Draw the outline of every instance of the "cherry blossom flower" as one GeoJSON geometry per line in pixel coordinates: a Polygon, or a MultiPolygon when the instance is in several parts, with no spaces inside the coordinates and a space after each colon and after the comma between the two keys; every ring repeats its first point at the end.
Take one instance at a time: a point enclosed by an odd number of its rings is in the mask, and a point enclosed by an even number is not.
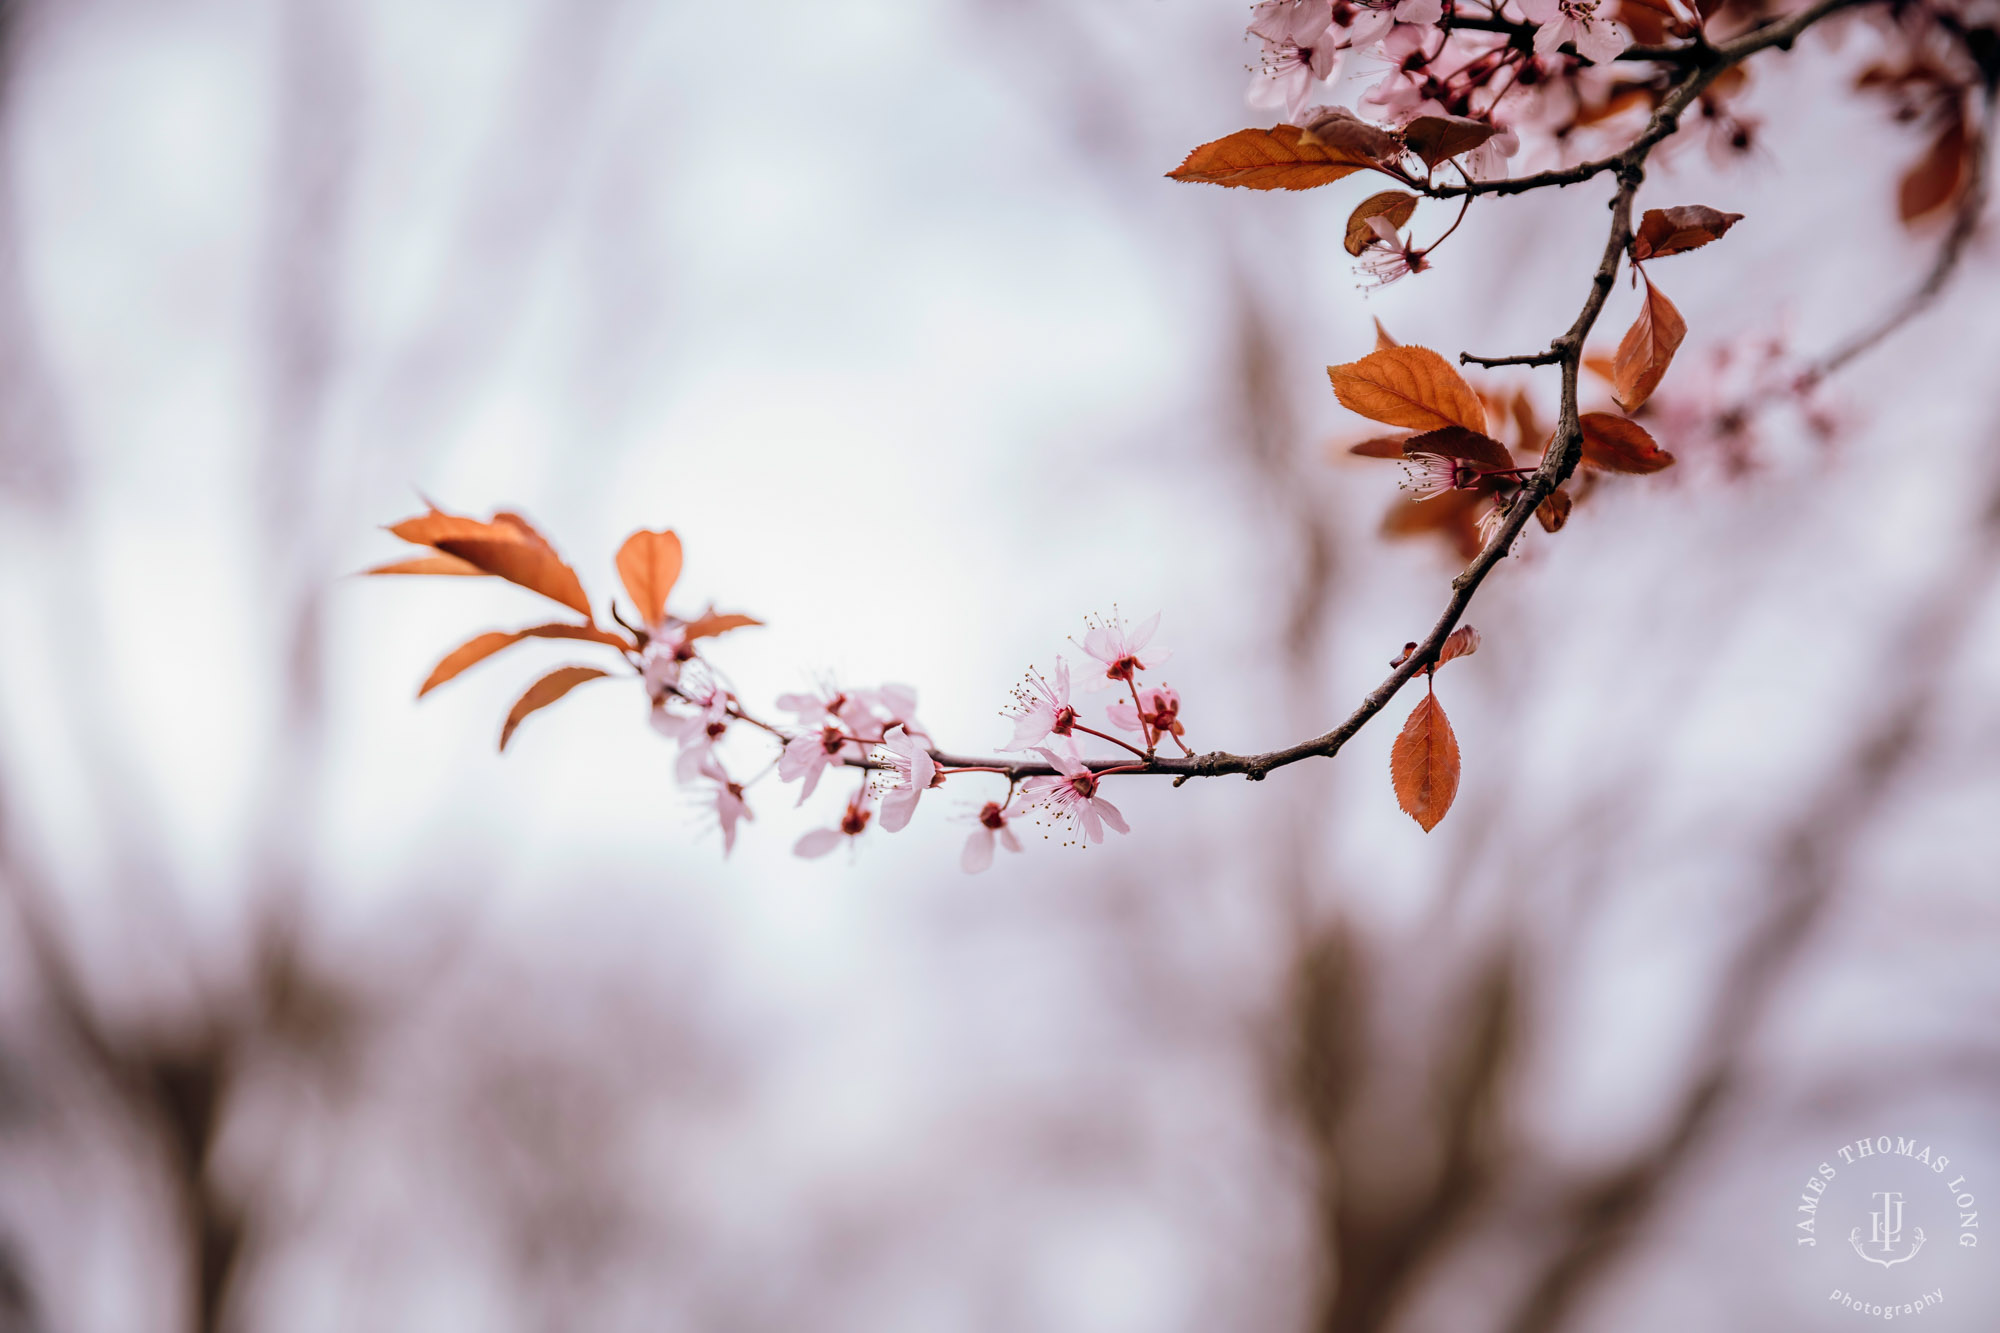
{"type": "Polygon", "coordinates": [[[888,762],[897,777],[896,783],[882,799],[881,826],[886,832],[896,832],[908,825],[921,795],[937,780],[936,767],[925,745],[900,725],[885,733],[882,746],[888,753],[888,762]]]}
{"type": "Polygon", "coordinates": [[[840,714],[852,733],[879,739],[886,736],[888,730],[901,726],[913,734],[930,737],[916,720],[917,690],[910,685],[890,683],[876,688],[852,691],[840,714]]]}
{"type": "Polygon", "coordinates": [[[826,855],[840,845],[844,838],[851,843],[863,833],[873,813],[862,804],[862,797],[857,795],[847,806],[837,827],[812,830],[801,837],[794,846],[794,854],[802,858],[813,859],[826,855]]]}
{"type": "Polygon", "coordinates": [[[713,746],[726,734],[730,721],[731,694],[711,676],[691,671],[685,674],[673,695],[656,700],[649,719],[654,730],[679,742],[681,747],[676,764],[676,778],[683,783],[693,780],[713,754],[713,746]]]}
{"type": "MultiPolygon", "coordinates": [[[[1136,672],[1153,668],[1168,660],[1169,650],[1155,648],[1147,652],[1147,647],[1158,627],[1161,616],[1157,613],[1130,632],[1116,623],[1096,625],[1089,629],[1081,645],[1084,651],[1105,666],[1104,682],[1122,682],[1132,680],[1136,672]]],[[[1105,688],[1105,684],[1099,681],[1094,688],[1105,688]]]]}
{"type": "Polygon", "coordinates": [[[1600,0],[1521,0],[1521,9],[1528,20],[1540,25],[1534,40],[1534,49],[1538,56],[1554,55],[1564,43],[1572,43],[1579,55],[1595,64],[1607,64],[1632,44],[1632,35],[1621,23],[1596,16],[1600,0]]]}
{"type": "Polygon", "coordinates": [[[1478,481],[1478,471],[1460,460],[1421,450],[1408,456],[1403,465],[1407,477],[1406,488],[1413,490],[1417,500],[1431,499],[1450,490],[1468,488],[1478,481]]]}
{"type": "Polygon", "coordinates": [[[1038,744],[1050,735],[1069,736],[1076,721],[1076,709],[1070,705],[1070,676],[1066,661],[1059,655],[1056,660],[1053,683],[1031,670],[1023,686],[1015,690],[1015,697],[1022,710],[1011,715],[1015,723],[1015,732],[1009,743],[1001,748],[1012,751],[1025,750],[1038,744]]]}
{"type": "Polygon", "coordinates": [[[850,706],[849,695],[829,684],[814,692],[791,692],[777,696],[776,703],[778,707],[797,716],[802,726],[818,726],[830,719],[840,719],[843,710],[850,706]]]}
{"type": "Polygon", "coordinates": [[[1100,779],[1076,755],[1060,755],[1046,748],[1038,747],[1037,752],[1059,771],[1056,775],[1028,779],[1023,785],[1023,792],[1031,802],[1041,805],[1057,817],[1073,819],[1092,843],[1102,842],[1105,824],[1121,834],[1129,833],[1129,827],[1116,807],[1098,794],[1100,779]]]}
{"type": "Polygon", "coordinates": [[[1170,687],[1150,685],[1137,689],[1138,705],[1128,702],[1111,705],[1106,712],[1112,724],[1124,730],[1141,732],[1149,736],[1163,735],[1183,736],[1184,728],[1178,719],[1180,702],[1177,692],[1170,687]]]}
{"type": "Polygon", "coordinates": [[[714,782],[714,812],[723,833],[725,856],[732,852],[739,821],[753,818],[745,800],[743,786],[730,780],[724,771],[712,759],[701,767],[699,775],[714,782]]]}
{"type": "Polygon", "coordinates": [[[1012,852],[1019,853],[1024,849],[1009,824],[1009,812],[998,802],[988,801],[977,815],[977,825],[968,837],[961,859],[962,869],[969,874],[981,873],[992,865],[996,841],[1012,852]]]}
{"type": "Polygon", "coordinates": [[[1373,286],[1381,287],[1410,274],[1424,271],[1428,266],[1425,251],[1416,248],[1401,236],[1387,218],[1377,214],[1366,220],[1375,237],[1363,251],[1360,267],[1374,279],[1373,286]]]}
{"type": "Polygon", "coordinates": [[[647,635],[641,661],[642,678],[649,696],[658,701],[678,684],[684,665],[694,657],[693,647],[677,629],[663,629],[647,635]]]}
{"type": "Polygon", "coordinates": [[[777,764],[780,781],[789,782],[800,778],[804,780],[800,804],[811,796],[821,776],[829,765],[845,758],[847,747],[852,744],[839,726],[829,722],[814,731],[805,732],[787,742],[777,764]]]}
{"type": "Polygon", "coordinates": [[[1328,30],[1332,9],[1327,0],[1269,0],[1257,6],[1248,32],[1264,41],[1262,68],[1254,77],[1247,98],[1250,106],[1262,108],[1283,107],[1288,118],[1295,118],[1309,98],[1314,84],[1331,78],[1338,68],[1342,48],[1328,30]]]}
{"type": "Polygon", "coordinates": [[[1399,62],[1415,51],[1421,43],[1424,29],[1434,26],[1442,16],[1441,0],[1335,0],[1332,23],[1337,31],[1344,31],[1345,45],[1358,50],[1382,39],[1386,44],[1384,54],[1399,62]]]}

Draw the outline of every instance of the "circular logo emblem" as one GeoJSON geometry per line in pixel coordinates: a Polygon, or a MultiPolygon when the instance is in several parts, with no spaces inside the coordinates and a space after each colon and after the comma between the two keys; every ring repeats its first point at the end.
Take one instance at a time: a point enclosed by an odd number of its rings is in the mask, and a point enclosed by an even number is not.
{"type": "Polygon", "coordinates": [[[1853,1323],[1856,1317],[1886,1321],[1930,1315],[1926,1327],[1984,1327],[1976,1311],[1957,1307],[1983,1296],[1984,1282],[1968,1284],[1982,1233],[1976,1187],[1966,1166],[1926,1141],[1884,1135],[1852,1141],[1836,1149],[1806,1178],[1794,1211],[1793,1245],[1823,1285],[1829,1323],[1853,1323]]]}

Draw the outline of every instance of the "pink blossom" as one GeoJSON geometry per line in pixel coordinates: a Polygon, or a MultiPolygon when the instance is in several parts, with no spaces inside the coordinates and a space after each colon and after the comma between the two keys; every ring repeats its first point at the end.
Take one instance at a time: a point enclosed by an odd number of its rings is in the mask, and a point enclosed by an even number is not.
{"type": "Polygon", "coordinates": [[[1009,813],[1000,803],[988,801],[977,815],[977,825],[968,838],[961,859],[962,869],[969,874],[978,874],[989,868],[993,860],[996,840],[1011,852],[1020,853],[1023,849],[1017,836],[1009,826],[1009,813]]]}
{"type": "Polygon", "coordinates": [[[1341,47],[1328,30],[1331,13],[1330,0],[1267,0],[1255,7],[1249,32],[1264,41],[1262,69],[1254,75],[1247,99],[1250,106],[1264,108],[1283,107],[1288,118],[1295,118],[1310,96],[1313,84],[1330,78],[1338,68],[1341,47]]]}
{"type": "Polygon", "coordinates": [[[1538,56],[1554,55],[1564,43],[1572,43],[1579,55],[1595,64],[1607,64],[1632,44],[1632,35],[1622,24],[1596,16],[1600,0],[1521,0],[1521,8],[1528,20],[1540,25],[1534,40],[1534,49],[1538,56]]]}
{"type": "Polygon", "coordinates": [[[1156,614],[1129,633],[1117,623],[1093,626],[1087,633],[1082,644],[1084,651],[1105,665],[1105,681],[1130,681],[1136,672],[1153,668],[1167,660],[1171,653],[1163,649],[1146,650],[1159,624],[1160,614],[1156,614]]]}
{"type": "Polygon", "coordinates": [[[1052,735],[1069,736],[1076,720],[1076,710],[1070,705],[1070,676],[1066,661],[1059,655],[1056,660],[1053,684],[1033,670],[1028,674],[1024,686],[1015,690],[1015,697],[1022,709],[1012,715],[1016,729],[1011,740],[1003,749],[1016,751],[1031,748],[1052,735]]]}
{"type": "Polygon", "coordinates": [[[896,832],[907,826],[921,796],[936,780],[936,768],[926,746],[901,726],[895,726],[884,735],[882,746],[888,753],[888,762],[897,777],[896,784],[883,796],[881,826],[887,832],[896,832]]]}
{"type": "Polygon", "coordinates": [[[678,629],[664,629],[648,636],[641,658],[641,673],[647,693],[657,702],[679,683],[683,667],[694,655],[692,647],[678,629]]]}
{"type": "Polygon", "coordinates": [[[688,672],[673,695],[655,702],[650,719],[652,727],[661,734],[679,742],[681,747],[676,764],[676,778],[682,782],[691,781],[709,760],[715,744],[726,734],[730,719],[731,695],[710,676],[688,672]]]}
{"type": "Polygon", "coordinates": [[[753,818],[745,800],[743,785],[731,781],[719,766],[711,760],[702,766],[699,775],[714,782],[714,812],[722,830],[726,857],[733,849],[738,821],[753,818]]]}
{"type": "Polygon", "coordinates": [[[858,795],[847,806],[837,827],[812,830],[801,837],[794,846],[794,854],[803,858],[812,859],[825,855],[840,845],[843,839],[848,839],[850,844],[864,832],[872,814],[862,803],[862,798],[858,795]]]}
{"type": "Polygon", "coordinates": [[[1428,451],[1420,451],[1408,455],[1403,465],[1407,478],[1405,486],[1414,491],[1417,500],[1430,499],[1451,490],[1469,486],[1477,479],[1478,472],[1461,461],[1428,451]]]}
{"type": "Polygon", "coordinates": [[[853,691],[841,715],[852,733],[879,739],[895,726],[901,726],[913,734],[929,737],[916,719],[917,691],[910,685],[893,683],[874,688],[853,691]]]}
{"type": "Polygon", "coordinates": [[[788,741],[779,759],[778,770],[780,780],[787,782],[803,777],[804,781],[800,804],[811,796],[821,776],[829,765],[846,757],[845,751],[851,743],[838,725],[827,723],[815,731],[806,732],[788,741]]]}
{"type": "Polygon", "coordinates": [[[1424,252],[1400,237],[1394,226],[1384,216],[1376,215],[1366,220],[1375,238],[1364,248],[1361,268],[1374,278],[1373,286],[1384,286],[1410,274],[1424,271],[1428,266],[1424,252]]]}
{"type": "Polygon", "coordinates": [[[1129,827],[1116,807],[1098,794],[1100,779],[1076,755],[1060,755],[1046,748],[1038,748],[1037,752],[1059,771],[1056,775],[1032,778],[1022,785],[1024,793],[1030,801],[1041,805],[1055,815],[1073,819],[1092,842],[1102,842],[1104,824],[1121,833],[1129,833],[1129,827]]]}
{"type": "Polygon", "coordinates": [[[1184,735],[1184,728],[1178,719],[1180,701],[1177,692],[1170,687],[1151,685],[1137,689],[1138,705],[1128,702],[1111,705],[1107,711],[1110,722],[1121,729],[1153,735],[1184,735]]]}
{"type": "Polygon", "coordinates": [[[1385,41],[1385,54],[1392,60],[1400,62],[1421,44],[1425,29],[1434,26],[1443,14],[1440,0],[1336,0],[1333,21],[1336,32],[1344,30],[1345,46],[1360,49],[1378,40],[1385,41]]]}

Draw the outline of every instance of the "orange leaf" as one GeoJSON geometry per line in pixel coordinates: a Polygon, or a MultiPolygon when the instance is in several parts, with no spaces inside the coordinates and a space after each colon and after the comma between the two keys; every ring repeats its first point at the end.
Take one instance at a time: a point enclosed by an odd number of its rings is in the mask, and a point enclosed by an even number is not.
{"type": "Polygon", "coordinates": [[[1627,412],[1634,411],[1650,397],[1663,377],[1686,333],[1685,321],[1671,302],[1647,278],[1645,282],[1645,299],[1638,317],[1621,341],[1614,360],[1613,375],[1614,396],[1627,412]]]}
{"type": "Polygon", "coordinates": [[[1484,434],[1485,411],[1475,391],[1442,356],[1424,347],[1408,345],[1377,350],[1356,362],[1327,368],[1338,400],[1349,409],[1382,423],[1424,431],[1456,426],[1484,434]]]}
{"type": "MultiPolygon", "coordinates": [[[[500,577],[574,609],[588,619],[592,617],[589,601],[577,577],[526,519],[516,514],[501,512],[490,523],[433,509],[427,513],[392,525],[388,530],[412,544],[429,546],[474,567],[477,572],[500,577]]],[[[396,567],[393,572],[464,573],[458,568],[437,567],[412,561],[408,567],[396,567]]]]}
{"type": "Polygon", "coordinates": [[[1375,350],[1379,351],[1388,348],[1399,346],[1397,340],[1387,333],[1379,317],[1374,317],[1374,326],[1376,334],[1375,350]]]}
{"type": "Polygon", "coordinates": [[[1684,252],[1696,249],[1724,235],[1744,215],[1721,212],[1700,204],[1645,211],[1631,245],[1631,257],[1635,262],[1684,252]]]}
{"type": "Polygon", "coordinates": [[[1547,532],[1553,533],[1559,531],[1567,523],[1573,507],[1573,498],[1566,488],[1558,487],[1537,506],[1536,517],[1547,532]]]}
{"type": "Polygon", "coordinates": [[[434,575],[483,576],[484,571],[454,556],[439,553],[403,561],[389,563],[363,571],[368,575],[434,575]]]}
{"type": "Polygon", "coordinates": [[[1400,808],[1429,833],[1444,816],[1455,799],[1460,773],[1460,758],[1457,743],[1449,723],[1434,694],[1429,694],[1414,707],[1392,748],[1391,763],[1392,780],[1400,808]]]}
{"type": "Polygon", "coordinates": [[[1481,641],[1480,633],[1471,625],[1461,625],[1453,630],[1440,646],[1436,664],[1440,666],[1458,657],[1468,656],[1477,651],[1481,641]]]}
{"type": "MultiPolygon", "coordinates": [[[[1410,221],[1418,201],[1416,196],[1400,191],[1386,191],[1370,196],[1355,207],[1346,224],[1344,247],[1351,256],[1359,256],[1363,249],[1379,237],[1369,224],[1371,218],[1381,216],[1398,230],[1410,221]]],[[[1378,319],[1378,348],[1382,336],[1378,319]]]]}
{"type": "Polygon", "coordinates": [[[1492,124],[1452,115],[1419,116],[1404,126],[1403,135],[1409,150],[1416,153],[1429,167],[1434,168],[1442,162],[1479,147],[1493,137],[1498,130],[1492,124]]]}
{"type": "Polygon", "coordinates": [[[1657,472],[1673,465],[1676,460],[1672,454],[1661,449],[1646,430],[1636,423],[1611,413],[1586,413],[1579,418],[1583,437],[1582,461],[1587,465],[1608,471],[1642,474],[1657,472]]]}
{"type": "Polygon", "coordinates": [[[702,616],[687,624],[684,633],[687,640],[716,636],[738,628],[762,626],[763,622],[748,615],[737,613],[718,614],[711,605],[702,616]]]}
{"type": "Polygon", "coordinates": [[[438,542],[438,549],[463,559],[485,572],[535,592],[572,609],[587,618],[592,616],[589,600],[573,570],[543,544],[520,539],[448,539],[438,542]]]}
{"type": "Polygon", "coordinates": [[[1509,470],[1515,465],[1506,448],[1499,442],[1483,434],[1456,426],[1449,426],[1410,437],[1403,441],[1403,455],[1407,457],[1422,452],[1432,453],[1448,458],[1469,462],[1486,469],[1509,470]]]}
{"type": "Polygon", "coordinates": [[[418,699],[452,679],[470,667],[512,645],[530,638],[578,640],[599,643],[622,649],[631,648],[631,644],[618,635],[589,626],[547,624],[516,631],[494,631],[479,635],[456,648],[437,664],[418,691],[418,699]]]}
{"type": "Polygon", "coordinates": [[[1247,129],[1196,148],[1168,177],[1175,180],[1261,190],[1276,189],[1301,190],[1326,185],[1376,164],[1367,156],[1344,149],[1331,149],[1302,140],[1299,127],[1281,124],[1269,130],[1247,129]]]}
{"type": "Polygon", "coordinates": [[[657,626],[664,621],[666,601],[681,572],[682,564],[682,547],[677,535],[670,530],[657,531],[641,530],[632,534],[621,547],[616,558],[618,572],[644,623],[657,626]]]}
{"type": "Polygon", "coordinates": [[[607,673],[596,668],[577,666],[566,666],[555,670],[536,681],[517,701],[506,719],[498,746],[503,752],[520,723],[529,715],[556,702],[577,686],[594,679],[605,677],[607,673]]]}

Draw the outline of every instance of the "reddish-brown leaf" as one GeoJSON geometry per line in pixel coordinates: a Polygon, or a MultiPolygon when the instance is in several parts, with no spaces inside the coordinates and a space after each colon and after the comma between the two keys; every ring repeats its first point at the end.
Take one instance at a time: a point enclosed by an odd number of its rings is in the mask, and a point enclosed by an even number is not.
{"type": "Polygon", "coordinates": [[[1661,449],[1643,426],[1611,413],[1584,413],[1580,418],[1582,433],[1582,460],[1586,465],[1607,471],[1643,474],[1661,471],[1676,461],[1672,454],[1661,449]]]}
{"type": "MultiPolygon", "coordinates": [[[[1378,238],[1369,221],[1378,215],[1398,230],[1410,221],[1418,201],[1416,196],[1402,191],[1386,191],[1371,196],[1360,203],[1351,213],[1346,226],[1344,247],[1350,255],[1359,256],[1363,249],[1378,238]]],[[[1378,320],[1378,348],[1380,337],[1378,320]]]]}
{"type": "Polygon", "coordinates": [[[1408,457],[1420,453],[1430,453],[1471,463],[1488,470],[1508,470],[1515,466],[1505,446],[1484,434],[1456,426],[1450,426],[1413,436],[1403,441],[1403,456],[1408,457]]]}
{"type": "Polygon", "coordinates": [[[1645,211],[1632,243],[1631,254],[1635,262],[1693,250],[1721,237],[1744,215],[1735,213],[1726,213],[1705,206],[1690,205],[1645,211]]]}
{"type": "Polygon", "coordinates": [[[1392,748],[1391,763],[1392,781],[1400,808],[1429,833],[1444,816],[1455,799],[1460,773],[1460,757],[1457,743],[1449,723],[1434,694],[1428,694],[1414,707],[1392,748]]]}
{"type": "Polygon", "coordinates": [[[1319,108],[1302,128],[1300,139],[1304,143],[1317,145],[1332,152],[1373,162],[1379,162],[1401,155],[1404,146],[1399,133],[1367,121],[1344,108],[1319,108]]]}
{"type": "Polygon", "coordinates": [[[1906,172],[1899,185],[1899,217],[1907,225],[1913,225],[1954,204],[1962,192],[1971,175],[1970,141],[1962,116],[1953,115],[1925,154],[1906,172]]]}
{"type": "Polygon", "coordinates": [[[1404,458],[1403,446],[1406,436],[1377,436],[1351,445],[1341,452],[1356,457],[1399,460],[1404,458]]]}
{"type": "Polygon", "coordinates": [[[1600,378],[1608,384],[1615,384],[1616,377],[1615,358],[1602,352],[1589,352],[1582,359],[1583,368],[1600,378]]]}
{"type": "Polygon", "coordinates": [[[1355,362],[1327,368],[1329,376],[1339,401],[1348,408],[1381,423],[1423,431],[1455,426],[1484,434],[1486,413],[1477,395],[1459,373],[1439,354],[1421,346],[1407,345],[1378,350],[1355,362]]]}
{"type": "Polygon", "coordinates": [[[1471,625],[1461,625],[1453,630],[1441,645],[1436,665],[1440,666],[1458,657],[1468,656],[1477,651],[1481,641],[1480,633],[1471,625]]]}
{"type": "Polygon", "coordinates": [[[1567,523],[1573,507],[1573,497],[1565,487],[1558,487],[1536,507],[1536,517],[1546,531],[1553,533],[1558,531],[1567,523]]]}
{"type": "Polygon", "coordinates": [[[1379,351],[1388,348],[1400,346],[1397,340],[1387,333],[1379,317],[1374,317],[1374,326],[1376,334],[1375,350],[1379,351]]]}
{"type": "Polygon", "coordinates": [[[1644,279],[1645,298],[1639,316],[1621,341],[1613,365],[1614,396],[1627,412],[1634,411],[1647,400],[1658,386],[1686,333],[1686,325],[1679,311],[1648,279],[1644,279]]]}
{"type": "Polygon", "coordinates": [[[1497,131],[1495,125],[1453,115],[1417,116],[1402,129],[1406,146],[1432,168],[1449,159],[1479,147],[1492,138],[1497,131]]]}
{"type": "Polygon", "coordinates": [[[628,537],[616,555],[616,566],[625,587],[644,623],[657,626],[664,621],[666,602],[682,570],[682,548],[678,536],[670,530],[657,531],[639,530],[628,537]]]}
{"type": "Polygon", "coordinates": [[[440,553],[389,563],[363,571],[369,575],[432,575],[483,576],[485,572],[461,559],[440,553]]]}
{"type": "Polygon", "coordinates": [[[566,666],[555,670],[536,681],[516,702],[504,723],[498,747],[504,751],[516,729],[527,716],[556,702],[577,686],[594,679],[605,677],[607,673],[596,668],[577,666],[566,666]]]}
{"type": "MultiPolygon", "coordinates": [[[[484,574],[499,577],[536,592],[591,618],[590,604],[577,577],[526,519],[517,514],[502,512],[489,522],[433,510],[393,525],[388,530],[406,541],[431,548],[484,574]]],[[[435,565],[429,557],[383,568],[382,572],[435,573],[467,573],[454,565],[435,565]]]]}
{"type": "Polygon", "coordinates": [[[623,649],[634,646],[619,635],[593,627],[562,624],[547,624],[516,631],[494,631],[479,635],[456,648],[438,663],[417,692],[419,699],[472,666],[515,644],[531,638],[588,641],[623,649]]]}
{"type": "Polygon", "coordinates": [[[1477,521],[1487,506],[1486,496],[1476,490],[1451,490],[1424,501],[1408,496],[1400,497],[1383,517],[1381,531],[1385,538],[1399,539],[1429,536],[1438,538],[1460,559],[1469,560],[1479,553],[1481,546],[1477,521]]]}
{"type": "Polygon", "coordinates": [[[737,613],[717,613],[711,605],[701,616],[687,625],[685,629],[685,638],[690,641],[701,638],[714,636],[740,628],[761,626],[763,622],[748,615],[737,613]]]}
{"type": "Polygon", "coordinates": [[[572,609],[589,619],[592,615],[589,600],[576,574],[545,544],[518,536],[470,539],[444,538],[435,544],[439,550],[462,559],[488,573],[535,592],[572,609]]]}
{"type": "Polygon", "coordinates": [[[1534,404],[1525,389],[1516,389],[1508,407],[1517,436],[1513,446],[1528,454],[1543,452],[1548,435],[1542,427],[1534,404]]]}
{"type": "Polygon", "coordinates": [[[1326,185],[1376,163],[1358,152],[1325,148],[1315,143],[1302,142],[1299,127],[1281,124],[1269,130],[1247,129],[1196,148],[1168,177],[1175,180],[1261,190],[1275,189],[1300,190],[1326,185]]]}

